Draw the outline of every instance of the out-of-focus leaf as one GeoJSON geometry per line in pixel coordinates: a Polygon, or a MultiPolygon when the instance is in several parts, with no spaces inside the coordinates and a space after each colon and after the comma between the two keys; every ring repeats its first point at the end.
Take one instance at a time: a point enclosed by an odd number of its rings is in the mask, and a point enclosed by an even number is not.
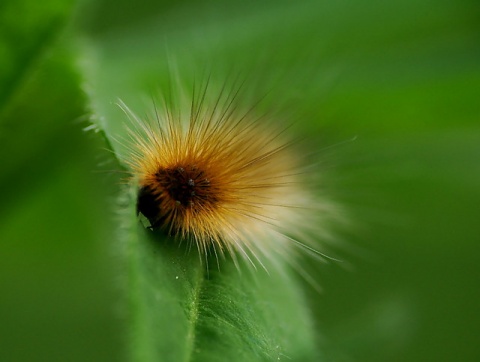
{"type": "Polygon", "coordinates": [[[0,5],[0,117],[4,108],[22,82],[28,78],[29,72],[33,72],[41,57],[47,50],[52,41],[58,34],[71,12],[73,1],[69,0],[49,0],[40,2],[32,0],[3,0],[0,5]]]}

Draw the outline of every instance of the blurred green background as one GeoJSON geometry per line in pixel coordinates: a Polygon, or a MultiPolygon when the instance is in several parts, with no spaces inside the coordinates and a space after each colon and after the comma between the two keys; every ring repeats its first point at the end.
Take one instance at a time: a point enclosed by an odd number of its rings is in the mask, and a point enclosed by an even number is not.
{"type": "Polygon", "coordinates": [[[337,253],[345,262],[318,265],[311,269],[324,289],[321,294],[306,289],[319,334],[318,341],[331,361],[480,361],[479,267],[480,215],[480,8],[478,1],[441,0],[369,1],[179,1],[63,1],[3,0],[0,5],[0,177],[0,361],[112,361],[125,359],[116,244],[115,200],[119,182],[117,175],[105,171],[118,168],[100,134],[85,130],[92,108],[98,116],[123,117],[114,104],[118,97],[140,108],[143,96],[166,76],[172,64],[181,71],[210,68],[219,80],[233,68],[246,74],[270,92],[270,103],[284,105],[301,120],[300,127],[326,149],[320,154],[330,193],[347,209],[353,224],[340,232],[337,253]]]}

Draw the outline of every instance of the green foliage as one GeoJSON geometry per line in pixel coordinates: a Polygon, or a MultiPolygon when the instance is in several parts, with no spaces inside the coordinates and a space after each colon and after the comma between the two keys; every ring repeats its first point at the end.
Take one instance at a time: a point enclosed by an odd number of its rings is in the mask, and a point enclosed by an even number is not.
{"type": "Polygon", "coordinates": [[[480,357],[478,346],[478,219],[480,199],[480,112],[477,101],[480,84],[479,8],[476,1],[435,0],[378,2],[326,1],[159,1],[60,1],[3,0],[0,6],[0,182],[2,193],[0,227],[0,361],[125,360],[128,354],[132,360],[213,361],[299,360],[370,361],[477,361],[480,357]],[[283,265],[268,274],[243,268],[240,274],[227,259],[217,268],[212,260],[208,275],[194,252],[189,253],[139,226],[134,207],[134,191],[120,187],[118,158],[125,152],[112,138],[123,135],[125,117],[115,104],[119,97],[140,114],[152,105],[149,95],[162,85],[173,66],[182,75],[212,70],[213,81],[220,82],[232,72],[246,73],[257,89],[269,91],[268,104],[288,104],[288,113],[299,119],[298,132],[312,135],[312,144],[328,147],[356,137],[356,141],[326,149],[321,155],[331,196],[345,205],[355,226],[338,235],[350,244],[341,253],[345,264],[311,265],[311,274],[324,287],[324,294],[311,291],[283,265]],[[91,118],[102,132],[82,132],[91,118]],[[119,217],[114,215],[119,193],[124,201],[119,217]],[[342,268],[352,264],[354,272],[342,268]]]}
{"type": "Polygon", "coordinates": [[[66,22],[70,15],[71,3],[60,1],[2,1],[0,7],[0,53],[0,140],[0,188],[2,192],[0,211],[0,361],[78,361],[120,359],[117,345],[121,343],[118,332],[119,323],[114,318],[114,302],[105,239],[107,230],[111,225],[108,211],[111,206],[105,199],[109,192],[105,184],[91,172],[97,168],[98,156],[104,146],[98,139],[81,131],[87,125],[79,121],[86,113],[84,96],[79,86],[81,80],[73,66],[73,58],[64,48],[56,45],[61,28],[60,23],[66,22]]]}
{"type": "Polygon", "coordinates": [[[286,272],[281,273],[267,262],[271,271],[269,275],[263,270],[256,271],[243,264],[241,274],[230,260],[222,260],[217,267],[216,260],[209,260],[209,268],[202,264],[197,254],[172,244],[172,240],[139,227],[134,208],[125,219],[131,222],[125,226],[126,252],[129,282],[127,286],[130,304],[129,336],[132,361],[225,361],[267,361],[287,359],[306,361],[315,361],[317,356],[314,343],[312,325],[305,307],[305,303],[296,281],[286,272]]]}

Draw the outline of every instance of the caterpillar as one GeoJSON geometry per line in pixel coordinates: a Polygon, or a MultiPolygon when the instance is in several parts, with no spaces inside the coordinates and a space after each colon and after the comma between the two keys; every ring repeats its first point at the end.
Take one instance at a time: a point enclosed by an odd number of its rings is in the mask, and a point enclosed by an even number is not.
{"type": "Polygon", "coordinates": [[[141,118],[120,100],[119,105],[131,121],[126,142],[129,150],[128,165],[131,180],[138,189],[137,211],[147,219],[153,232],[159,230],[174,240],[186,241],[197,248],[199,255],[206,256],[213,253],[217,259],[230,255],[235,264],[242,258],[255,267],[264,266],[262,259],[277,255],[293,263],[291,255],[300,249],[310,254],[325,257],[314,244],[327,230],[324,220],[333,212],[332,204],[319,196],[315,189],[318,171],[315,165],[308,164],[297,146],[296,140],[289,133],[291,124],[280,116],[261,111],[257,103],[247,107],[242,100],[245,85],[237,85],[214,87],[209,80],[199,86],[193,85],[191,92],[169,90],[153,102],[154,108],[149,116],[141,118]]]}

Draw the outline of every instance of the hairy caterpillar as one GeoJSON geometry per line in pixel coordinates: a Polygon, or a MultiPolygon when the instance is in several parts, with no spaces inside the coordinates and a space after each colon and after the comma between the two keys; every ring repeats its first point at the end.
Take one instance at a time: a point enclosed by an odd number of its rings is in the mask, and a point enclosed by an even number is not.
{"type": "Polygon", "coordinates": [[[242,86],[223,86],[216,90],[208,81],[199,87],[193,86],[193,92],[169,91],[164,94],[151,116],[141,119],[121,101],[120,106],[131,121],[127,143],[131,157],[126,160],[132,180],[138,187],[137,211],[149,220],[151,230],[160,229],[174,239],[189,242],[197,248],[200,255],[214,254],[217,259],[229,254],[238,267],[238,256],[242,257],[254,266],[263,266],[262,259],[276,254],[291,262],[291,254],[299,248],[313,254],[324,256],[312,243],[325,233],[324,219],[332,213],[331,204],[319,198],[315,191],[316,169],[307,163],[296,148],[296,143],[288,136],[289,124],[279,117],[260,112],[256,103],[249,107],[242,102],[242,86]]]}

